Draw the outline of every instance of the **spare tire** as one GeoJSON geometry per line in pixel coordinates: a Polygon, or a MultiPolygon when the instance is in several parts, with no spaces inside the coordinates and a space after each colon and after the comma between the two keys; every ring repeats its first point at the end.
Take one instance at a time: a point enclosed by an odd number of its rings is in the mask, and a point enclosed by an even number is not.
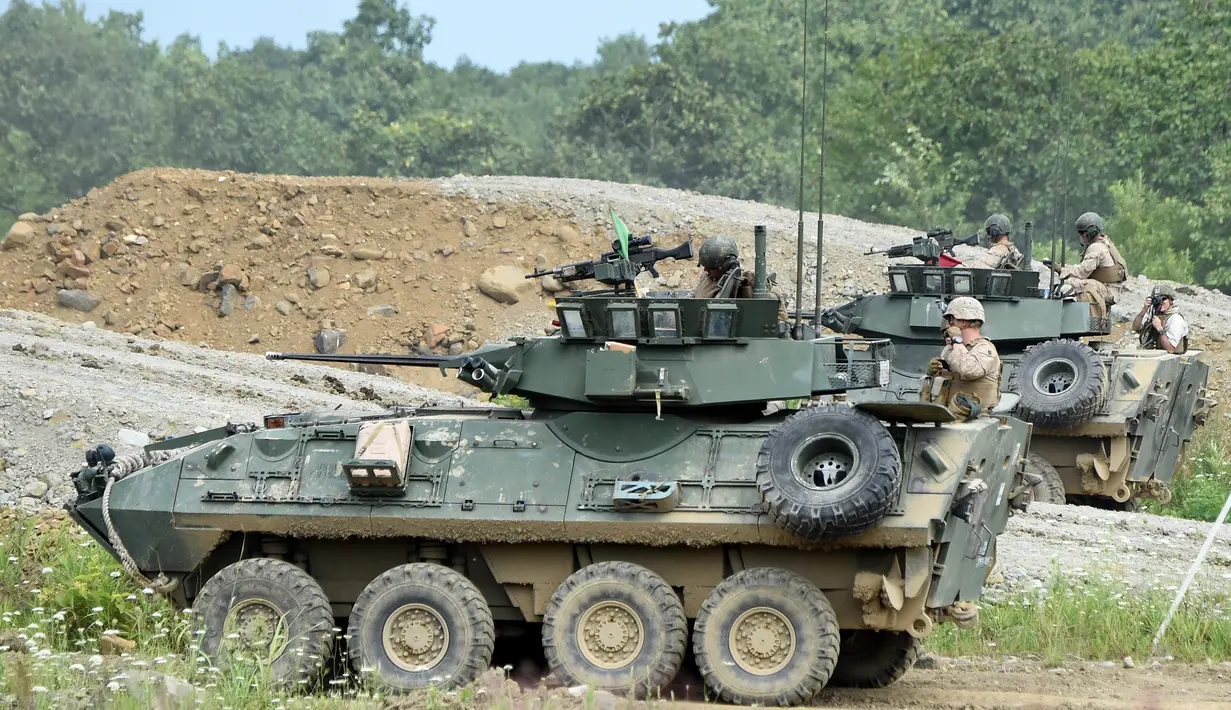
{"type": "Polygon", "coordinates": [[[756,477],[767,512],[776,523],[792,534],[814,541],[831,540],[857,534],[873,526],[886,515],[896,502],[901,488],[901,456],[894,440],[885,426],[875,417],[863,411],[843,405],[828,404],[805,409],[787,418],[769,434],[758,455],[756,477]]]}
{"type": "Polygon", "coordinates": [[[1055,339],[1033,346],[1026,351],[1010,379],[1009,390],[1019,395],[1020,399],[1016,405],[1015,416],[1043,429],[1057,429],[1080,425],[1090,420],[1101,407],[1107,386],[1105,369],[1102,361],[1094,350],[1084,343],[1066,339],[1055,339]]]}

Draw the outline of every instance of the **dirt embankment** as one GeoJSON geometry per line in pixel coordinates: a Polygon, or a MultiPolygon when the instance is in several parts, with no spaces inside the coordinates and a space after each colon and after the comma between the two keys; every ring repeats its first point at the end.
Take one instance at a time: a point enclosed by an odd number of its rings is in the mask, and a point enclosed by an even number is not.
{"type": "MultiPolygon", "coordinates": [[[[612,234],[607,213],[614,201],[600,194],[586,196],[584,208],[568,198],[553,201],[501,194],[484,197],[428,182],[269,176],[150,168],[124,176],[44,215],[24,215],[18,232],[0,252],[0,306],[47,313],[73,323],[93,322],[100,328],[248,352],[334,350],[341,352],[456,352],[513,335],[539,333],[551,322],[550,297],[562,284],[523,277],[541,265],[555,266],[591,258],[609,249],[612,234]]],[[[703,238],[721,226],[662,206],[621,204],[616,208],[636,235],[652,234],[660,246],[673,246],[689,237],[703,238]]],[[[659,286],[689,288],[699,274],[695,262],[671,261],[660,264],[659,286]]],[[[772,250],[774,267],[786,280],[794,275],[781,233],[772,250]]],[[[440,387],[432,372],[398,372],[398,377],[440,387]]],[[[879,265],[853,263],[866,272],[855,281],[868,285],[879,265]]],[[[835,261],[842,264],[856,250],[841,246],[835,261]]],[[[855,277],[854,269],[838,265],[835,278],[855,277]]],[[[854,287],[844,283],[831,287],[835,298],[854,287]]],[[[736,235],[751,251],[751,229],[736,235]]]]}

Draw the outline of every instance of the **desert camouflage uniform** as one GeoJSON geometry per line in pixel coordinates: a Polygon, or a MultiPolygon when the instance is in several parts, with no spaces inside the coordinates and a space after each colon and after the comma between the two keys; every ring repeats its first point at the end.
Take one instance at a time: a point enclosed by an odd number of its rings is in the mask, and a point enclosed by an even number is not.
{"type": "Polygon", "coordinates": [[[1100,235],[1088,244],[1083,252],[1081,261],[1075,265],[1063,268],[1059,275],[1063,282],[1074,290],[1078,300],[1092,304],[1092,311],[1096,317],[1107,317],[1109,307],[1117,302],[1121,284],[1127,280],[1127,266],[1116,247],[1106,235],[1100,235]]]}
{"type": "Polygon", "coordinates": [[[972,268],[989,269],[1019,269],[1024,255],[1010,241],[1006,240],[992,245],[986,250],[965,263],[972,268]]]}
{"type": "Polygon", "coordinates": [[[1000,396],[1000,384],[1001,362],[995,345],[985,337],[980,337],[968,343],[956,343],[944,346],[939,357],[948,364],[948,370],[942,370],[942,375],[951,378],[946,406],[950,406],[954,399],[960,394],[964,393],[977,395],[983,407],[982,416],[988,415],[991,409],[998,404],[1000,396]]]}
{"type": "MultiPolygon", "coordinates": [[[[712,278],[703,270],[700,278],[692,293],[692,298],[715,298],[718,292],[719,284],[718,280],[712,278]]],[[[753,277],[749,274],[745,273],[735,293],[734,298],[753,298],[753,277]]],[[[785,306],[785,301],[782,296],[777,290],[775,281],[771,279],[768,283],[771,294],[777,298],[779,306],[778,317],[780,321],[787,321],[787,316],[785,306]]]]}

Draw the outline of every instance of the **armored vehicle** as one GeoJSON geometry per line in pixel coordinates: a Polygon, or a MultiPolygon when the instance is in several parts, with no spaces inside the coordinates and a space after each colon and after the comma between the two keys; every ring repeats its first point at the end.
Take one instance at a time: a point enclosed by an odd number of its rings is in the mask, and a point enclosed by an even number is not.
{"type": "MultiPolygon", "coordinates": [[[[1082,338],[1111,335],[1111,319],[1092,313],[1090,304],[1062,296],[1034,270],[971,269],[955,258],[940,259],[954,244],[941,229],[889,250],[890,257],[915,257],[915,264],[894,263],[887,267],[888,292],[862,297],[822,313],[821,324],[835,332],[890,339],[895,344],[891,383],[888,388],[851,391],[852,402],[887,401],[914,402],[936,383],[926,376],[928,363],[944,345],[942,321],[946,303],[957,296],[973,296],[981,301],[987,318],[981,332],[995,344],[1002,361],[1001,400],[1014,416],[1034,424],[1027,468],[1034,483],[1034,501],[1082,503],[1121,510],[1140,498],[1170,499],[1169,485],[1180,464],[1184,448],[1215,402],[1206,391],[1209,367],[1199,359],[1200,350],[1178,355],[1159,350],[1120,350],[1108,341],[1082,342],[1082,338]]],[[[1030,224],[1023,253],[1030,264],[1030,224]]]]}
{"type": "Polygon", "coordinates": [[[568,683],[643,694],[672,682],[690,642],[702,678],[715,695],[734,703],[803,704],[827,684],[874,687],[891,683],[912,667],[922,639],[940,622],[972,624],[998,534],[1030,495],[1021,478],[1031,425],[1004,415],[959,421],[937,404],[870,401],[853,407],[824,397],[887,385],[891,355],[888,341],[848,337],[791,338],[766,287],[764,228],[757,228],[753,298],[700,299],[639,294],[634,278],[661,258],[691,259],[691,241],[671,250],[655,248],[648,237],[616,242],[601,258],[552,270],[564,282],[594,279],[610,288],[575,292],[556,301],[557,334],[486,345],[459,356],[269,354],[269,358],[437,367],[486,393],[524,397],[526,407],[396,408],[382,413],[333,411],[284,413],[150,445],[127,457],[101,445],[73,477],[79,496],[68,507],[73,519],[136,575],[192,609],[202,625],[202,652],[215,660],[235,644],[281,642],[269,655],[278,682],[313,682],[334,649],[335,626],[345,629],[346,655],[361,678],[388,693],[466,684],[488,667],[497,636],[537,633],[552,671],[568,683]],[[806,399],[810,406],[767,413],[767,402],[806,399]]]}

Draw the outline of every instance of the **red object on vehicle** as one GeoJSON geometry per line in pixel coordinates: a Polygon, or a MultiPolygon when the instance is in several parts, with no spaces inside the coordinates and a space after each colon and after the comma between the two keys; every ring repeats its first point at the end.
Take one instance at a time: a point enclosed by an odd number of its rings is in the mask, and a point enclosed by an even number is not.
{"type": "Polygon", "coordinates": [[[939,265],[942,267],[951,267],[963,264],[964,263],[960,260],[942,253],[939,258],[939,265]]]}

